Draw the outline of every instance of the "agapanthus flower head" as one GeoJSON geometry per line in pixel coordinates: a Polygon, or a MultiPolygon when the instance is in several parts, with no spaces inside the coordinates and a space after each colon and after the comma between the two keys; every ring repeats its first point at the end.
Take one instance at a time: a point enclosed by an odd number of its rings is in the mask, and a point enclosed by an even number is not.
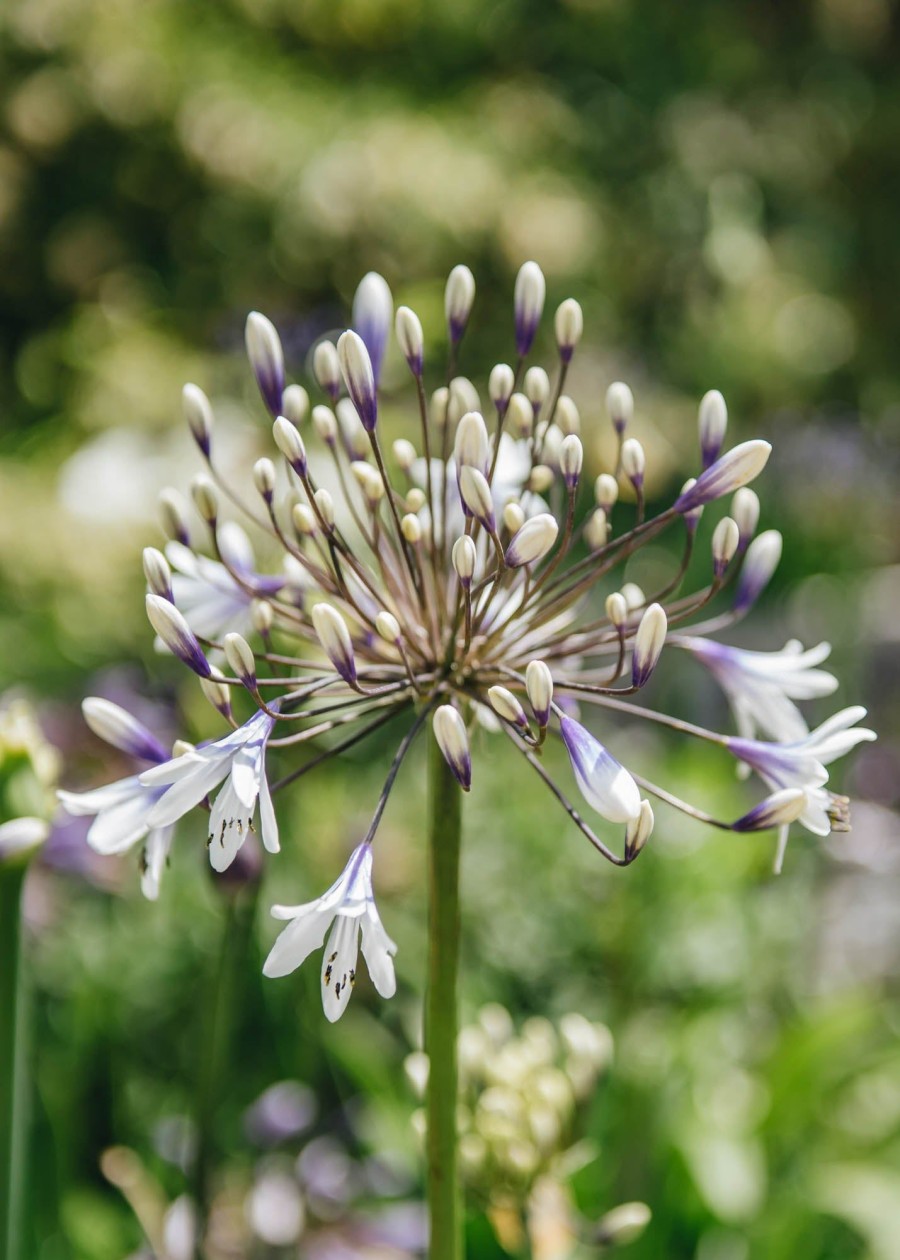
{"type": "Polygon", "coordinates": [[[527,360],[539,334],[547,286],[536,262],[519,271],[513,301],[515,342],[480,390],[459,368],[476,288],[469,270],[453,270],[444,296],[449,362],[441,366],[415,311],[394,304],[385,280],[371,272],[357,290],[350,329],[316,347],[309,386],[286,382],[280,343],[271,321],[255,313],[246,325],[249,360],[272,421],[272,444],[237,486],[225,481],[213,453],[211,406],[196,386],[185,392],[185,413],[206,468],[191,489],[202,527],[189,525],[187,508],[173,491],[163,499],[167,552],[145,552],[148,615],[163,645],[198,677],[204,694],[231,729],[206,743],[167,754],[148,732],[100,702],[89,702],[86,715],[102,736],[145,765],[123,781],[62,799],[71,811],[95,816],[88,839],[102,852],[117,852],[161,834],[149,860],[156,867],[175,823],[194,806],[206,807],[210,863],[220,872],[232,863],[259,813],[264,846],[272,853],[280,846],[271,794],[400,717],[405,725],[370,827],[338,882],[314,904],[277,911],[290,921],[265,965],[269,975],[291,970],[324,941],[323,998],[331,1019],[344,1010],[355,976],[358,932],[378,991],[393,993],[393,948],[375,911],[372,892],[373,840],[402,762],[418,734],[435,740],[461,790],[478,787],[478,753],[485,740],[505,738],[600,854],[626,867],[646,848],[655,822],[651,796],[711,825],[742,834],[799,822],[820,834],[846,824],[847,803],[825,789],[828,762],[871,733],[853,728],[861,711],[849,709],[809,734],[796,702],[828,695],[835,681],[818,667],[828,650],[791,644],[780,653],[747,652],[709,638],[747,613],[776,571],[782,539],[773,529],[756,535],[760,502],[747,485],[762,471],[772,448],[759,438],[725,449],[727,411],[722,396],[711,390],[700,403],[701,466],[667,507],[648,517],[645,487],[655,451],[634,434],[634,399],[627,384],[612,381],[605,399],[618,450],[609,467],[594,466],[593,418],[564,391],[567,371],[583,333],[583,312],[575,299],[564,299],[556,311],[553,371],[527,360]],[[716,745],[759,774],[768,796],[735,808],[736,822],[719,820],[630,769],[624,719],[651,721],[716,745]],[[669,666],[671,645],[696,656],[720,683],[736,715],[739,736],[727,737],[637,702],[636,695],[669,666]],[[410,372],[415,401],[406,427],[383,444],[378,375],[393,330],[410,372]],[[623,577],[623,567],[641,546],[669,534],[684,551],[659,589],[645,591],[623,577]],[[710,531],[700,589],[681,589],[699,545],[705,505],[732,494],[730,513],[710,531]],[[567,752],[575,787],[606,838],[575,807],[544,752],[554,740],[567,752]],[[269,539],[257,560],[233,514],[235,506],[269,539]],[[285,769],[272,790],[265,769],[273,753],[285,769]],[[591,709],[604,721],[596,734],[591,709]]]}

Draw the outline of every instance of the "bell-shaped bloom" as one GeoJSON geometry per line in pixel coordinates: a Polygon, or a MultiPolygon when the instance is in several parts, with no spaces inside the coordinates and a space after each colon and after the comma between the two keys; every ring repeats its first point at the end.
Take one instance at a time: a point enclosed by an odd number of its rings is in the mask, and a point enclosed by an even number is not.
{"type": "Polygon", "coordinates": [[[561,733],[568,752],[578,786],[585,800],[602,816],[613,823],[626,823],[638,817],[641,811],[641,797],[637,784],[630,774],[608,751],[599,741],[574,719],[563,716],[560,722],[561,733]]]}
{"type": "Polygon", "coordinates": [[[823,642],[805,651],[797,640],[790,640],[781,651],[765,652],[740,649],[706,639],[677,636],[672,643],[688,650],[709,669],[724,691],[733,712],[739,735],[751,739],[759,732],[778,743],[801,740],[808,731],[807,723],[794,701],[818,698],[831,694],[837,687],[837,679],[826,671],[815,668],[830,655],[830,644],[823,642]]]}
{"type": "Polygon", "coordinates": [[[212,867],[220,873],[229,867],[250,832],[258,800],[263,843],[268,852],[279,852],[278,828],[265,771],[266,747],[275,719],[260,710],[244,724],[218,741],[193,749],[140,775],[140,784],[154,791],[163,790],[147,816],[150,826],[169,826],[204,799],[213,789],[226,780],[212,807],[209,823],[209,856],[212,867]]]}
{"type": "Polygon", "coordinates": [[[321,983],[324,1012],[331,1022],[337,1021],[345,1009],[355,984],[361,931],[363,955],[376,990],[385,998],[391,998],[397,989],[393,962],[396,946],[384,929],[376,908],[372,886],[372,849],[368,842],[356,847],[339,879],[317,900],[297,906],[274,905],[271,912],[274,918],[290,921],[273,946],[264,964],[263,973],[269,977],[284,976],[295,970],[316,950],[322,946],[326,933],[331,926],[323,957],[321,983]]]}

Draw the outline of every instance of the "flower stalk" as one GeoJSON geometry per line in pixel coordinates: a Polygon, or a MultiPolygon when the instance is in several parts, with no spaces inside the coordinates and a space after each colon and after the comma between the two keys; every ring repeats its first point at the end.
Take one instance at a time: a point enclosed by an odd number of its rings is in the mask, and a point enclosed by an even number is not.
{"type": "Polygon", "coordinates": [[[457,1044],[458,1019],[457,988],[460,921],[459,904],[459,870],[461,839],[461,790],[436,741],[429,746],[429,805],[430,815],[428,861],[429,917],[428,975],[425,1018],[425,1047],[430,1064],[427,1098],[427,1194],[430,1216],[430,1260],[461,1260],[463,1253],[461,1204],[457,1170],[457,1125],[456,1116],[458,1093],[457,1044]]]}
{"type": "Polygon", "coordinates": [[[27,1032],[27,994],[22,947],[21,902],[26,870],[25,862],[4,863],[0,860],[0,1254],[8,1260],[19,1260],[22,1253],[22,1217],[24,1202],[24,1170],[27,1157],[28,1092],[26,1036],[27,1032]]]}

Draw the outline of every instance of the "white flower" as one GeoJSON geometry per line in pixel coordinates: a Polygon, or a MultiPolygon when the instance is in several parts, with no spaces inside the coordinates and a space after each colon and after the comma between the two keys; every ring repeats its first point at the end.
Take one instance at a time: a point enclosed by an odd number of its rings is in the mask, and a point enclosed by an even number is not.
{"type": "Polygon", "coordinates": [[[230,866],[251,828],[258,799],[263,843],[268,852],[278,852],[280,848],[277,823],[265,771],[266,746],[275,720],[261,710],[244,724],[218,741],[191,750],[142,774],[138,779],[143,786],[161,793],[148,813],[148,824],[158,827],[172,824],[204,799],[210,791],[227,778],[212,807],[209,823],[209,853],[211,866],[220,873],[230,866]]]}
{"type": "Polygon", "coordinates": [[[324,1012],[332,1023],[343,1013],[355,983],[360,931],[362,935],[362,951],[376,990],[385,998],[391,998],[397,989],[392,957],[397,947],[384,930],[375,905],[372,884],[372,852],[370,843],[363,843],[355,849],[339,879],[316,901],[296,906],[273,905],[271,913],[275,918],[291,921],[278,937],[264,964],[264,974],[269,977],[284,976],[296,969],[322,944],[329,926],[333,924],[324,952],[321,981],[324,1012]]]}
{"type": "Polygon", "coordinates": [[[726,694],[734,715],[739,735],[751,739],[759,732],[776,742],[797,741],[808,732],[807,723],[794,701],[818,698],[831,694],[837,688],[837,680],[828,672],[814,668],[830,655],[830,645],[824,642],[805,651],[797,640],[790,640],[781,652],[765,652],[740,649],[709,640],[689,637],[674,637],[672,643],[688,650],[710,670],[726,694]]]}
{"type": "Polygon", "coordinates": [[[637,785],[629,773],[586,729],[573,719],[563,716],[560,722],[561,734],[569,755],[579,789],[587,802],[600,814],[611,822],[626,823],[637,818],[641,814],[642,803],[637,785]]]}

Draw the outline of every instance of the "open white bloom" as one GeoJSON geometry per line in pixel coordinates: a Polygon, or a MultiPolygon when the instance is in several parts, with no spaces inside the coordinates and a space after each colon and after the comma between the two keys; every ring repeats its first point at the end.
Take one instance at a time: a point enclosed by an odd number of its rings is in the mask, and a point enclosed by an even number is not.
{"type": "Polygon", "coordinates": [[[272,978],[287,975],[301,965],[313,951],[321,947],[330,925],[331,930],[324,952],[321,979],[323,1006],[327,1018],[334,1023],[345,1010],[355,984],[360,932],[362,936],[362,950],[373,984],[382,997],[389,998],[397,991],[393,959],[397,947],[384,929],[375,905],[372,884],[372,850],[370,842],[356,847],[339,879],[316,901],[294,906],[274,905],[271,912],[274,918],[291,921],[277,939],[264,964],[264,974],[272,978]]]}
{"type": "Polygon", "coordinates": [[[175,603],[196,635],[203,639],[218,641],[229,631],[248,633],[252,627],[251,607],[254,596],[247,592],[250,585],[260,596],[277,594],[285,585],[284,577],[262,577],[256,574],[253,550],[245,532],[236,522],[226,522],[219,529],[220,549],[228,564],[247,584],[241,585],[223,563],[195,553],[179,541],[170,541],[166,547],[166,557],[173,570],[172,591],[175,603]]]}
{"type": "Polygon", "coordinates": [[[808,731],[807,723],[794,701],[819,698],[833,693],[839,683],[833,675],[817,668],[830,654],[830,645],[825,641],[805,651],[797,640],[790,640],[781,651],[769,652],[740,649],[708,639],[674,636],[671,644],[688,650],[709,669],[724,691],[732,709],[739,734],[750,739],[760,732],[777,743],[801,739],[808,731]]]}

